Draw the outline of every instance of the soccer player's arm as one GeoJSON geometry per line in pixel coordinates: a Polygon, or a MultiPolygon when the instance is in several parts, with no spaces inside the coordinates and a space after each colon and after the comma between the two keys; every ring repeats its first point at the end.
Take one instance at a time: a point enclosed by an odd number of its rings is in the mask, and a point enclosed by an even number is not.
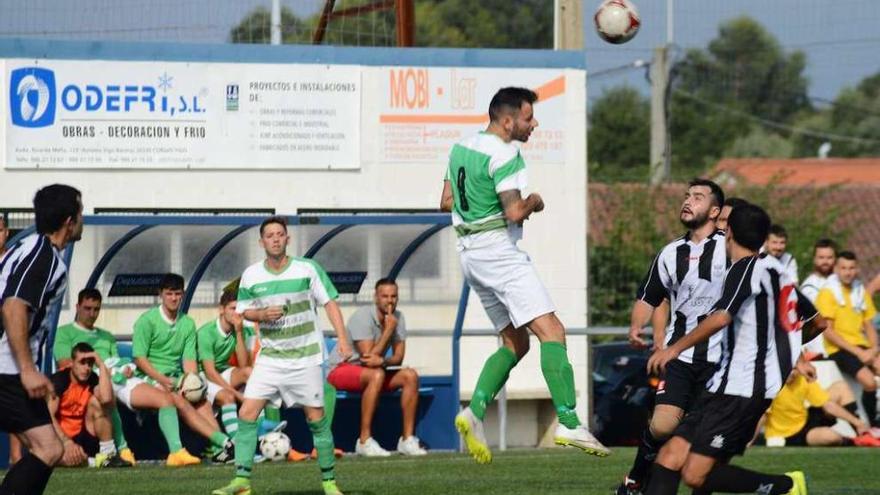
{"type": "Polygon", "coordinates": [[[713,335],[730,324],[742,305],[752,295],[751,279],[756,258],[752,257],[740,260],[731,267],[726,277],[721,298],[715,304],[712,312],[704,319],[698,325],[692,332],[687,334],[670,346],[654,353],[649,360],[648,365],[649,372],[659,374],[663,372],[667,363],[676,358],[685,350],[699,343],[707,341],[713,335]]]}
{"type": "Polygon", "coordinates": [[[822,334],[828,327],[828,322],[819,312],[809,299],[801,291],[796,289],[797,293],[797,311],[799,318],[803,321],[802,334],[802,344],[806,344],[822,334]]]}
{"type": "Polygon", "coordinates": [[[182,359],[183,370],[188,373],[198,373],[198,357],[196,345],[196,332],[193,324],[188,331],[184,341],[184,345],[182,359]]]}
{"type": "Polygon", "coordinates": [[[831,400],[827,392],[816,382],[812,382],[808,384],[806,399],[812,407],[817,407],[822,409],[826,414],[843,420],[851,424],[858,434],[866,433],[869,429],[869,426],[863,422],[856,416],[835,402],[831,400]]]}
{"type": "Polygon", "coordinates": [[[837,302],[831,290],[829,289],[821,289],[816,299],[815,305],[820,315],[827,321],[827,326],[824,332],[824,338],[830,343],[845,351],[857,356],[861,353],[859,348],[845,340],[835,329],[836,315],[838,308],[837,302]]]}
{"type": "Polygon", "coordinates": [[[394,331],[391,338],[392,355],[386,359],[386,365],[393,366],[398,366],[402,365],[405,356],[406,346],[405,337],[406,339],[406,326],[404,314],[401,313],[394,331]]]}
{"type": "Polygon", "coordinates": [[[210,334],[213,328],[203,328],[196,331],[198,344],[197,347],[198,357],[208,380],[220,386],[225,389],[233,389],[217,370],[215,365],[214,342],[210,334]]]}
{"type": "MultiPolygon", "coordinates": [[[[657,307],[662,305],[664,301],[669,298],[668,286],[671,280],[662,268],[661,260],[662,250],[654,259],[643,281],[640,285],[636,294],[636,300],[631,311],[629,337],[630,343],[637,347],[643,347],[647,345],[641,335],[644,327],[651,321],[657,307]]],[[[658,316],[658,321],[663,315],[658,316]]]]}
{"type": "Polygon", "coordinates": [[[663,348],[665,342],[666,330],[670,317],[670,303],[668,299],[664,299],[660,306],[655,309],[651,318],[652,334],[654,349],[658,349],[663,348]]]}
{"type": "Polygon", "coordinates": [[[503,208],[505,218],[510,222],[518,224],[529,218],[532,213],[543,211],[544,203],[540,195],[536,193],[529,194],[526,198],[522,198],[521,193],[526,184],[525,163],[518,151],[504,163],[503,160],[508,157],[493,156],[488,170],[503,208]]]}
{"type": "Polygon", "coordinates": [[[102,359],[95,353],[95,364],[98,368],[99,372],[97,374],[93,373],[90,378],[90,385],[96,398],[101,405],[106,408],[112,404],[114,399],[111,378],[112,374],[102,359]]]}
{"type": "Polygon", "coordinates": [[[865,312],[863,318],[863,328],[867,339],[869,343],[869,349],[874,356],[877,357],[878,347],[878,335],[873,323],[873,320],[877,313],[876,309],[873,302],[872,296],[866,293],[865,296],[865,312]]]}
{"type": "Polygon", "coordinates": [[[244,327],[242,319],[238,317],[238,321],[234,323],[234,329],[236,342],[234,354],[237,364],[237,366],[243,368],[251,365],[250,360],[250,356],[247,347],[244,327]]]}
{"type": "Polygon", "coordinates": [[[328,319],[336,334],[337,340],[337,344],[336,348],[343,360],[347,360],[352,354],[352,348],[346,333],[344,320],[341,311],[337,302],[338,292],[325,270],[318,264],[312,261],[313,272],[310,283],[310,288],[312,295],[318,304],[324,307],[328,319]]]}
{"type": "Polygon", "coordinates": [[[441,196],[440,205],[440,210],[443,212],[451,212],[453,208],[454,204],[453,191],[452,192],[451,182],[447,179],[445,179],[441,196]]]}
{"type": "Polygon", "coordinates": [[[149,355],[152,332],[152,326],[146,318],[142,316],[135,322],[132,340],[132,353],[133,361],[140,371],[157,382],[169,391],[174,387],[171,379],[156,369],[149,360],[149,355]]]}

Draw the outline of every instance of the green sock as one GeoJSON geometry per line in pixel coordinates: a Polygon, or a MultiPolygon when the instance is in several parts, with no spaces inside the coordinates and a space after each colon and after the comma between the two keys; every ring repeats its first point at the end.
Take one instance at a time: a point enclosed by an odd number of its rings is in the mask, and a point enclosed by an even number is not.
{"type": "Polygon", "coordinates": [[[169,453],[177,452],[183,448],[180,436],[179,421],[177,413],[177,409],[173,406],[159,408],[158,415],[158,419],[159,427],[165,439],[169,449],[169,453]]]}
{"type": "Polygon", "coordinates": [[[334,442],[328,419],[326,415],[321,419],[314,422],[308,421],[308,425],[313,435],[313,439],[317,454],[318,464],[321,470],[322,480],[331,480],[335,479],[334,466],[335,468],[334,442]]]}
{"type": "Polygon", "coordinates": [[[510,371],[515,367],[518,361],[515,353],[506,347],[501,347],[491,356],[487,359],[479,376],[473,396],[469,406],[471,410],[478,419],[483,420],[487,408],[508,379],[510,371]]]}
{"type": "Polygon", "coordinates": [[[236,435],[235,454],[236,476],[243,478],[250,478],[253,466],[253,460],[257,445],[257,436],[258,422],[238,419],[238,431],[236,435]]]}
{"type": "Polygon", "coordinates": [[[329,382],[325,381],[324,384],[324,408],[325,416],[328,420],[328,424],[332,427],[332,425],[335,413],[336,399],[337,399],[336,390],[329,382]]]}
{"type": "Polygon", "coordinates": [[[234,438],[238,428],[237,408],[236,404],[229,404],[221,407],[221,421],[225,431],[229,438],[234,438]]]}
{"type": "Polygon", "coordinates": [[[281,421],[281,413],[280,408],[271,405],[267,405],[264,409],[265,413],[266,420],[277,422],[276,423],[281,421]]]}
{"type": "Polygon", "coordinates": [[[114,442],[118,451],[128,448],[123,429],[122,421],[117,408],[114,406],[111,412],[111,419],[113,431],[114,442]]]}
{"type": "Polygon", "coordinates": [[[218,430],[214,432],[210,435],[209,440],[213,447],[218,451],[224,447],[229,437],[218,430]]]}
{"type": "Polygon", "coordinates": [[[556,409],[559,422],[568,428],[573,429],[580,425],[575,409],[576,402],[573,371],[568,359],[565,345],[558,342],[546,342],[541,344],[541,369],[550,392],[553,403],[556,409]]]}

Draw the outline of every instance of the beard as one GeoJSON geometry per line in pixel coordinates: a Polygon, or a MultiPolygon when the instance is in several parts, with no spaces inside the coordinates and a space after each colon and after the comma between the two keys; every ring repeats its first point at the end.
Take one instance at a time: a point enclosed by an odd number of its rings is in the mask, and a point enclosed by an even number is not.
{"type": "Polygon", "coordinates": [[[708,212],[701,213],[703,214],[694,213],[692,219],[686,220],[680,217],[680,220],[683,225],[690,230],[694,230],[699,228],[705,225],[709,221],[709,217],[708,212]]]}

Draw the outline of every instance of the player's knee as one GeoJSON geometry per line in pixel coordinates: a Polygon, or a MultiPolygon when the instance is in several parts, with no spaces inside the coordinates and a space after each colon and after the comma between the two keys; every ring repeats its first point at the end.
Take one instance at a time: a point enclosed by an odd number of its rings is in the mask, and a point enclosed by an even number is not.
{"type": "Polygon", "coordinates": [[[674,437],[662,447],[656,458],[656,463],[668,469],[675,471],[681,470],[685,463],[689,446],[686,442],[679,442],[679,437],[674,437]]]}
{"type": "Polygon", "coordinates": [[[708,473],[706,473],[701,470],[692,468],[686,465],[685,468],[681,470],[682,481],[689,487],[693,489],[700,489],[704,484],[708,473]]]}
{"type": "Polygon", "coordinates": [[[380,385],[384,382],[385,374],[384,369],[380,368],[372,368],[364,371],[368,373],[367,379],[370,384],[376,385],[380,385]]]}
{"type": "Polygon", "coordinates": [[[654,439],[661,440],[665,440],[671,436],[681,421],[681,414],[676,414],[675,412],[667,411],[657,408],[652,416],[649,426],[649,430],[654,439]]]}
{"type": "Polygon", "coordinates": [[[244,380],[245,381],[249,380],[253,370],[253,366],[246,366],[240,369],[244,380]]]}
{"type": "Polygon", "coordinates": [[[232,393],[226,390],[220,390],[215,397],[214,401],[214,405],[223,406],[235,403],[235,398],[232,393]]]}
{"type": "Polygon", "coordinates": [[[405,386],[414,387],[418,387],[419,381],[419,377],[416,371],[410,368],[405,368],[400,371],[405,386]]]}

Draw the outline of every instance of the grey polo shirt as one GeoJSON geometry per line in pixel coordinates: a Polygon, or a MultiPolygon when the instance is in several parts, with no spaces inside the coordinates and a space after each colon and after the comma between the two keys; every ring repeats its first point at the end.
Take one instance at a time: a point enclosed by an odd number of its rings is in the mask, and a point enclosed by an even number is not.
{"type": "MultiPolygon", "coordinates": [[[[353,349],[353,355],[350,362],[356,362],[360,357],[356,344],[357,340],[367,340],[378,341],[382,333],[382,328],[378,318],[376,306],[372,305],[362,307],[355,311],[347,322],[346,329],[348,337],[353,349]]],[[[395,309],[394,314],[398,321],[395,331],[389,342],[390,344],[405,341],[406,337],[406,323],[403,313],[395,309]]],[[[328,360],[331,367],[335,367],[341,361],[338,353],[334,350],[330,355],[328,360]]]]}

